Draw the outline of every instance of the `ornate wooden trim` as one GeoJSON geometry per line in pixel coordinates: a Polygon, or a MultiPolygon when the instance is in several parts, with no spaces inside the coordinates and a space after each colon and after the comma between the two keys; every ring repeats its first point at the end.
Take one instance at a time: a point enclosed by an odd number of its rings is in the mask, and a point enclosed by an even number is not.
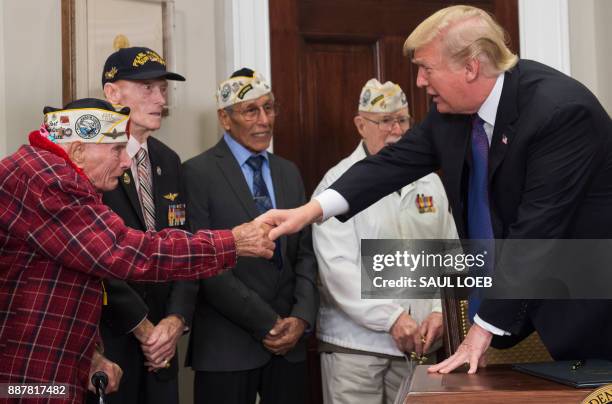
{"type": "Polygon", "coordinates": [[[75,58],[75,0],[61,0],[61,20],[62,56],[62,100],[63,106],[76,98],[76,78],[75,71],[76,67],[75,58]]]}

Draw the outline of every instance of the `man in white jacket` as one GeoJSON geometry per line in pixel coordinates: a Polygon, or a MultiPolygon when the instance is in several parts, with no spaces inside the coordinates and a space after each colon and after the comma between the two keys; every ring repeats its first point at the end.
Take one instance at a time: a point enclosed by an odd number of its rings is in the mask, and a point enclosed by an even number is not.
{"type": "MultiPolygon", "coordinates": [[[[411,371],[403,354],[414,352],[419,356],[429,351],[432,344],[442,336],[442,318],[440,301],[436,299],[373,300],[361,299],[361,264],[360,239],[401,239],[458,238],[444,189],[439,177],[432,173],[387,196],[343,224],[334,218],[313,226],[313,240],[322,284],[317,336],[321,358],[324,403],[329,404],[349,403],[372,404],[393,403],[402,381],[411,371]]],[[[353,153],[328,171],[315,191],[315,195],[326,189],[353,164],[371,154],[376,154],[387,144],[396,142],[410,128],[410,117],[406,97],[400,87],[392,82],[381,83],[371,78],[362,89],[357,115],[353,120],[362,140],[353,153]]]]}

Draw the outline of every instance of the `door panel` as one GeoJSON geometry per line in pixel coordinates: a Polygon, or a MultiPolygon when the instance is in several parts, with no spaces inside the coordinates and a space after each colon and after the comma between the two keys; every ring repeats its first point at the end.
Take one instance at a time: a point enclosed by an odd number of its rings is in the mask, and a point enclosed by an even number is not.
{"type": "Polygon", "coordinates": [[[389,80],[396,82],[404,89],[408,98],[411,114],[417,121],[423,118],[429,106],[424,90],[415,88],[416,70],[402,52],[403,42],[416,25],[437,10],[452,4],[472,4],[493,13],[509,32],[512,48],[516,50],[518,43],[517,1],[511,0],[469,1],[465,2],[433,0],[270,0],[270,16],[272,79],[274,92],[282,107],[281,114],[276,121],[274,147],[275,153],[294,161],[301,170],[308,195],[312,192],[326,171],[340,160],[348,155],[358,142],[359,137],[352,123],[356,110],[360,89],[369,78],[376,77],[382,82],[389,80]]]}
{"type": "Polygon", "coordinates": [[[370,78],[378,75],[376,63],[378,48],[373,40],[362,39],[359,43],[343,43],[337,40],[332,42],[310,37],[305,39],[303,52],[304,58],[301,77],[303,81],[301,98],[303,111],[302,120],[302,137],[299,142],[309,152],[300,156],[300,163],[306,172],[316,173],[306,180],[308,191],[312,191],[324,173],[321,167],[330,167],[338,162],[337,156],[346,156],[353,150],[358,140],[358,135],[348,136],[337,136],[337,134],[355,133],[352,119],[338,120],[338,116],[349,117],[355,114],[362,83],[370,78]]]}

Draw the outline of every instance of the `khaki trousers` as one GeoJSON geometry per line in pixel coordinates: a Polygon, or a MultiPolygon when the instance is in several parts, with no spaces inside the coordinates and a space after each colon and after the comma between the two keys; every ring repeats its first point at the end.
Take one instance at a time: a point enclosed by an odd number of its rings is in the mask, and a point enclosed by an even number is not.
{"type": "Polygon", "coordinates": [[[402,382],[409,374],[411,370],[404,358],[391,359],[359,354],[333,353],[321,353],[321,362],[323,398],[325,404],[393,404],[395,397],[402,382]]]}

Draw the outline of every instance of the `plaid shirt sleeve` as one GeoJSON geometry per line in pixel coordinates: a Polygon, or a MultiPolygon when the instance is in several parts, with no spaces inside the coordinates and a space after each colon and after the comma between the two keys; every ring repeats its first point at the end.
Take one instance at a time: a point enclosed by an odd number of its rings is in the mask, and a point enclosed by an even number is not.
{"type": "Polygon", "coordinates": [[[84,272],[103,278],[114,277],[123,279],[155,281],[200,279],[216,275],[234,266],[236,261],[236,252],[233,235],[230,230],[212,231],[205,230],[192,234],[176,229],[168,229],[158,232],[142,232],[126,227],[122,219],[101,202],[100,196],[78,183],[54,181],[41,190],[36,203],[37,209],[31,210],[26,233],[28,243],[34,246],[37,250],[65,267],[84,272]]]}

